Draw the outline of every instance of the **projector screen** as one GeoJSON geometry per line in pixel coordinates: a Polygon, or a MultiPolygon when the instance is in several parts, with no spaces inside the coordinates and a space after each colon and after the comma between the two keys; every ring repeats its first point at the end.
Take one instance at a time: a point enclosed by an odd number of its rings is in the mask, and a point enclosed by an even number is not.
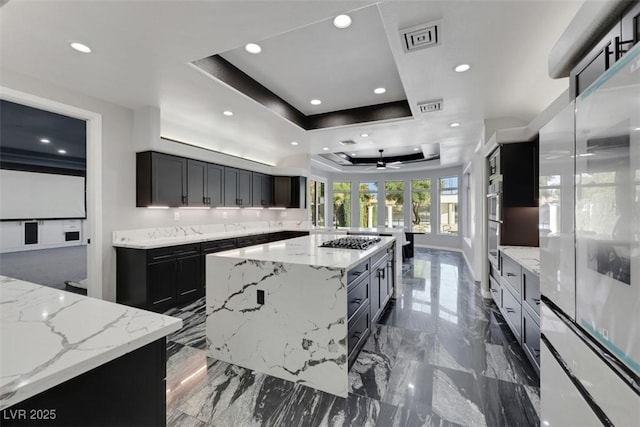
{"type": "Polygon", "coordinates": [[[77,176],[29,172],[0,169],[0,220],[7,220],[71,218],[86,218],[85,199],[85,178],[77,176]]]}

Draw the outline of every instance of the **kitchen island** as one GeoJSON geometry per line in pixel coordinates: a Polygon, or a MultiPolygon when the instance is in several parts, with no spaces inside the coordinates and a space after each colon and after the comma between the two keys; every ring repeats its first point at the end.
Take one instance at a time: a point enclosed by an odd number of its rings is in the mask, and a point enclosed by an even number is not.
{"type": "Polygon", "coordinates": [[[34,284],[0,275],[0,405],[2,425],[128,426],[133,425],[166,425],[165,396],[166,354],[165,336],[181,328],[183,322],[179,319],[34,284]]]}
{"type": "Polygon", "coordinates": [[[381,314],[393,293],[395,237],[360,237],[364,239],[373,239],[378,242],[363,250],[319,247],[324,242],[342,237],[338,235],[319,234],[212,254],[206,257],[206,330],[209,356],[287,380],[303,384],[342,397],[347,397],[349,367],[367,338],[371,326],[381,314]]]}

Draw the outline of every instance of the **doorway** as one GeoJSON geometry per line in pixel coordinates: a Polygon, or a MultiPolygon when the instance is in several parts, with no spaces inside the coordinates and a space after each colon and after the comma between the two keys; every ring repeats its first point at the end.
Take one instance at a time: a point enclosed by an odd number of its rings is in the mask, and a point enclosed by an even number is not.
{"type": "MultiPolygon", "coordinates": [[[[61,222],[54,227],[62,227],[60,231],[67,243],[65,249],[73,247],[73,240],[80,238],[86,244],[86,274],[87,294],[92,297],[103,299],[102,266],[102,245],[101,172],[102,120],[101,115],[93,112],[12,89],[0,87],[0,100],[9,102],[78,120],[85,122],[86,140],[84,183],[86,190],[84,204],[86,224],[73,222],[78,220],[78,180],[71,174],[65,177],[55,177],[61,179],[59,186],[69,190],[63,203],[55,205],[63,211],[55,213],[65,216],[70,215],[67,219],[59,218],[61,222]],[[71,203],[75,206],[65,206],[71,203]],[[70,190],[76,187],[76,191],[70,190]]],[[[25,233],[24,237],[31,233],[29,241],[33,241],[34,231],[40,226],[44,226],[44,219],[33,221],[22,221],[30,223],[25,233]]],[[[39,135],[37,143],[47,145],[51,144],[51,140],[42,142],[48,139],[45,135],[39,135]]],[[[55,153],[65,155],[56,150],[65,150],[65,147],[55,148],[55,153]]],[[[3,220],[0,224],[6,224],[3,220]]],[[[77,270],[74,274],[78,275],[77,270]]]]}

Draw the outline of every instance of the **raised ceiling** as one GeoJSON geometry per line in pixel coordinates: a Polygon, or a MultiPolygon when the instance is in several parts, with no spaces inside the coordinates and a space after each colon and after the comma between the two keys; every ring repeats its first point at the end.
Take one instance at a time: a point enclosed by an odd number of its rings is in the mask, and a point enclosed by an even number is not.
{"type": "MultiPolygon", "coordinates": [[[[547,73],[547,54],[583,2],[579,1],[395,1],[218,1],[42,2],[10,1],[0,8],[0,70],[3,82],[17,81],[24,75],[133,109],[151,105],[161,108],[163,136],[270,164],[290,164],[288,157],[322,153],[324,147],[341,152],[339,141],[353,138],[359,145],[352,150],[371,149],[360,135],[367,132],[375,150],[439,144],[442,166],[457,164],[467,160],[483,134],[485,119],[510,118],[528,123],[568,87],[567,79],[551,80],[547,73]],[[306,131],[228,85],[196,70],[190,63],[204,57],[234,52],[251,42],[264,43],[263,52],[269,53],[269,41],[294,36],[297,31],[319,29],[315,37],[328,40],[341,34],[331,25],[321,26],[343,12],[353,14],[355,30],[359,13],[371,14],[368,19],[382,24],[385,40],[374,43],[390,52],[413,117],[408,119],[369,123],[306,131]],[[405,53],[399,31],[419,24],[440,21],[442,41],[438,47],[405,53]],[[443,111],[420,114],[417,103],[443,98],[443,111]],[[94,52],[86,56],[70,49],[68,43],[75,39],[90,46],[94,52]],[[472,65],[467,73],[457,74],[452,69],[461,63],[472,65]],[[449,128],[450,122],[462,122],[461,127],[449,128]],[[223,110],[233,110],[233,117],[223,116],[223,110]]],[[[318,56],[300,57],[289,55],[260,70],[270,76],[290,73],[294,67],[307,68],[318,56]]],[[[320,97],[329,108],[333,97],[338,104],[356,97],[354,84],[340,87],[341,73],[327,70],[335,87],[323,91],[343,96],[320,97]]],[[[347,46],[331,52],[331,61],[348,63],[355,57],[376,56],[371,48],[347,46]]],[[[313,93],[315,81],[301,74],[294,83],[305,88],[281,95],[296,104],[313,93]]],[[[362,74],[362,86],[378,86],[369,76],[362,74]]]]}

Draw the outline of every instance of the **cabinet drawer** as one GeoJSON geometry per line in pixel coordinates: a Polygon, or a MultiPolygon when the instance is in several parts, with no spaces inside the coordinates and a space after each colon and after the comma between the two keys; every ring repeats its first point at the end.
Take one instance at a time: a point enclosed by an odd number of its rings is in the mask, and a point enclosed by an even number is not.
{"type": "Polygon", "coordinates": [[[521,338],[522,334],[521,329],[521,306],[519,300],[511,294],[511,291],[506,288],[502,288],[502,312],[518,341],[521,342],[521,338]]]}
{"type": "Polygon", "coordinates": [[[502,307],[502,294],[501,287],[499,283],[495,278],[491,276],[489,277],[490,283],[490,290],[492,298],[497,306],[500,308],[502,307]]]}
{"type": "Polygon", "coordinates": [[[349,270],[347,274],[348,285],[350,285],[356,281],[360,277],[364,274],[368,274],[369,270],[369,261],[367,260],[349,270]]]}
{"type": "Polygon", "coordinates": [[[539,318],[540,314],[540,292],[539,277],[535,274],[523,268],[522,271],[522,299],[523,303],[527,303],[534,311],[539,318]]]}
{"type": "Polygon", "coordinates": [[[239,248],[256,245],[259,244],[264,243],[263,239],[259,236],[249,236],[247,237],[239,237],[236,239],[237,243],[237,247],[239,248]]]}
{"type": "Polygon", "coordinates": [[[373,270],[379,263],[383,262],[383,259],[387,256],[387,252],[385,251],[381,251],[371,256],[370,261],[373,270]]]}
{"type": "Polygon", "coordinates": [[[522,292],[521,287],[521,266],[517,263],[507,256],[501,254],[501,265],[502,275],[503,279],[511,285],[518,295],[518,301],[520,300],[519,296],[522,292]]]}
{"type": "Polygon", "coordinates": [[[360,281],[356,286],[349,290],[347,297],[348,311],[348,319],[351,319],[352,315],[363,305],[367,303],[369,299],[369,294],[370,284],[368,279],[360,281]]]}
{"type": "Polygon", "coordinates": [[[498,269],[490,262],[489,265],[489,275],[495,279],[496,281],[499,280],[500,274],[500,270],[498,269]]]}
{"type": "Polygon", "coordinates": [[[522,311],[522,343],[527,355],[539,372],[540,367],[540,327],[533,316],[529,314],[528,310],[524,309],[522,311]]]}
{"type": "Polygon", "coordinates": [[[200,243],[194,244],[168,247],[149,250],[147,252],[147,262],[157,262],[167,260],[173,258],[184,256],[195,255],[200,254],[200,243]]]}
{"type": "Polygon", "coordinates": [[[212,241],[202,243],[202,253],[210,253],[222,251],[236,248],[236,238],[232,239],[228,239],[212,241]]]}
{"type": "Polygon", "coordinates": [[[351,361],[351,356],[353,352],[358,350],[358,349],[367,337],[370,325],[370,316],[368,304],[364,304],[361,308],[350,322],[348,322],[348,348],[349,358],[351,361]]]}

